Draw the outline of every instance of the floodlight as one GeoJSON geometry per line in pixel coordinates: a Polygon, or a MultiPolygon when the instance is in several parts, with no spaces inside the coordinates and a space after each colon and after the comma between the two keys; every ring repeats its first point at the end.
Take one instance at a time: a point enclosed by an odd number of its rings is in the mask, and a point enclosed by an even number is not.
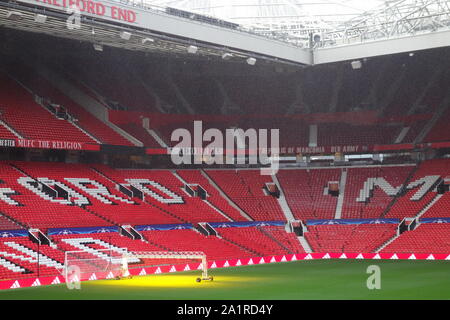
{"type": "Polygon", "coordinates": [[[122,31],[121,33],[120,31],[120,38],[124,40],[130,40],[132,34],[129,32],[122,31]]]}
{"type": "Polygon", "coordinates": [[[42,14],[36,14],[35,18],[35,22],[40,23],[45,23],[47,19],[47,16],[42,14]]]}
{"type": "Polygon", "coordinates": [[[196,54],[198,50],[198,47],[193,45],[190,45],[187,49],[188,53],[192,54],[196,54]]]}
{"type": "Polygon", "coordinates": [[[351,62],[351,65],[354,70],[359,69],[363,68],[362,67],[362,62],[360,60],[356,60],[356,61],[351,62]]]}
{"type": "Polygon", "coordinates": [[[255,65],[257,60],[255,58],[251,57],[246,60],[248,64],[253,66],[254,65],[255,65]]]}

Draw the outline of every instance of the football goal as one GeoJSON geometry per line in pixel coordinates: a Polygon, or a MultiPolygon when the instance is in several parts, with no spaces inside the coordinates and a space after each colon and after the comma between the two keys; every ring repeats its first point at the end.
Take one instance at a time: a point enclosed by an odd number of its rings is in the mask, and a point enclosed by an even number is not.
{"type": "Polygon", "coordinates": [[[125,254],[126,262],[124,263],[128,263],[134,259],[150,259],[153,263],[158,264],[167,264],[168,261],[173,264],[176,262],[186,262],[199,261],[201,264],[202,276],[197,278],[196,281],[200,282],[203,280],[213,281],[213,277],[208,275],[208,268],[206,255],[202,252],[174,252],[162,251],[160,252],[129,252],[125,254]]]}
{"type": "Polygon", "coordinates": [[[72,282],[88,280],[95,280],[96,274],[106,274],[106,278],[113,278],[118,279],[130,277],[129,269],[135,265],[150,267],[182,263],[200,262],[202,273],[201,277],[196,278],[197,283],[203,280],[213,281],[213,277],[208,275],[208,268],[206,256],[203,252],[156,252],[151,251],[147,252],[130,252],[126,249],[122,248],[116,248],[112,249],[95,249],[76,251],[67,251],[65,254],[64,275],[67,282],[72,282]]]}

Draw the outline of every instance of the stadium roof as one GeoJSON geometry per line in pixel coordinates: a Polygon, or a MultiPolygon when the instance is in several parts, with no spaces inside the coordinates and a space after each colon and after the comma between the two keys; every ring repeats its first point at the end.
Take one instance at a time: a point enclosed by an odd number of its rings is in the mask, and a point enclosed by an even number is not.
{"type": "Polygon", "coordinates": [[[30,0],[0,1],[0,26],[31,32],[35,32],[93,43],[99,51],[103,46],[118,47],[130,50],[159,53],[195,58],[223,59],[241,63],[255,64],[255,60],[275,64],[281,63],[298,66],[332,63],[400,53],[406,53],[450,46],[450,0],[262,0],[107,0],[103,6],[120,7],[123,12],[132,12],[137,19],[133,21],[118,20],[109,9],[107,14],[83,11],[80,28],[68,28],[66,8],[55,4],[63,1],[47,2],[30,0]]]}
{"type": "Polygon", "coordinates": [[[439,29],[450,27],[450,0],[299,0],[140,0],[150,4],[173,7],[215,17],[242,25],[258,33],[291,42],[303,46],[309,46],[310,34],[320,34],[322,46],[350,43],[354,37],[359,41],[367,39],[372,40],[380,38],[392,37],[426,31],[435,31],[439,29]]]}

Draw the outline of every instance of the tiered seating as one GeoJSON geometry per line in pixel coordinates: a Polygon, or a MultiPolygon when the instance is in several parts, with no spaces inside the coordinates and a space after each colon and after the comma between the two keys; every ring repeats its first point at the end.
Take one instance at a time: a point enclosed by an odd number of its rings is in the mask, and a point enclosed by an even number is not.
{"type": "Polygon", "coordinates": [[[118,61],[109,61],[116,67],[110,68],[107,64],[101,63],[96,63],[95,71],[86,66],[86,68],[81,68],[76,71],[81,79],[105,98],[112,102],[117,102],[128,110],[137,110],[156,111],[154,107],[154,98],[148,93],[147,88],[143,86],[139,79],[130,74],[129,69],[123,68],[118,61]]]}
{"type": "MultiPolygon", "coordinates": [[[[430,191],[424,194],[422,198],[414,199],[410,199],[420,191],[421,186],[418,186],[405,193],[402,197],[398,198],[396,202],[389,211],[386,216],[388,218],[396,218],[413,217],[420,213],[420,211],[424,208],[436,197],[437,193],[433,190],[430,191]]],[[[446,178],[450,169],[450,161],[446,159],[437,159],[435,160],[431,160],[421,163],[418,169],[410,180],[411,183],[428,176],[437,176],[441,178],[446,178]]],[[[435,217],[447,216],[446,209],[442,214],[437,211],[432,211],[435,217]]]]}
{"type": "Polygon", "coordinates": [[[321,146],[352,145],[363,145],[386,144],[392,144],[402,129],[402,126],[398,125],[355,125],[332,123],[319,125],[318,130],[318,145],[321,146]]]}
{"type": "Polygon", "coordinates": [[[450,119],[450,109],[443,114],[439,120],[428,134],[425,139],[425,142],[430,142],[449,141],[450,139],[450,132],[448,124],[450,119]]]}
{"type": "Polygon", "coordinates": [[[29,163],[21,162],[16,164],[26,172],[34,177],[45,177],[62,182],[66,185],[80,193],[87,196],[91,204],[87,206],[87,209],[104,218],[102,224],[95,224],[101,226],[105,225],[105,221],[109,221],[110,223],[124,225],[124,224],[139,225],[151,224],[178,223],[182,221],[171,216],[159,209],[144,203],[136,199],[131,200],[116,190],[115,184],[85,165],[79,164],[72,164],[54,163],[50,164],[46,163],[29,163]],[[66,180],[72,178],[86,178],[101,184],[97,186],[89,184],[83,189],[66,180]],[[111,196],[99,196],[95,197],[86,192],[86,188],[91,188],[96,189],[100,187],[107,188],[102,190],[111,196]]]}
{"type": "MultiPolygon", "coordinates": [[[[0,124],[0,139],[16,139],[17,137],[10,131],[4,126],[0,124]]],[[[0,112],[0,119],[2,119],[2,116],[0,112]]]]}
{"type": "Polygon", "coordinates": [[[38,275],[38,271],[40,276],[58,275],[62,270],[64,262],[64,254],[61,250],[54,249],[48,246],[39,246],[31,241],[26,237],[9,237],[0,239],[0,279],[12,279],[36,276],[38,275]],[[38,251],[41,255],[39,258],[40,265],[38,270],[38,251]]]}
{"type": "Polygon", "coordinates": [[[161,148],[161,147],[157,141],[145,130],[142,126],[135,123],[131,123],[129,124],[120,124],[119,127],[120,127],[127,132],[140,141],[144,144],[144,146],[151,148],[161,148]]]}
{"type": "MultiPolygon", "coordinates": [[[[405,182],[413,167],[404,166],[406,167],[388,167],[366,168],[354,168],[348,169],[343,209],[342,212],[342,218],[353,219],[379,218],[387,207],[392,201],[398,187],[402,186],[405,182]],[[391,195],[388,195],[382,188],[375,186],[372,191],[364,188],[364,184],[368,182],[370,178],[375,179],[383,178],[387,183],[385,186],[391,195]],[[366,202],[362,202],[365,198],[366,202]]],[[[384,184],[384,180],[378,181],[384,184]]]]}
{"type": "Polygon", "coordinates": [[[294,90],[292,90],[294,82],[281,80],[276,74],[269,77],[255,77],[247,73],[244,77],[221,77],[219,80],[225,88],[229,98],[249,114],[256,114],[260,113],[267,114],[273,114],[286,112],[287,107],[291,105],[294,100],[294,90]]]}
{"type": "Polygon", "coordinates": [[[315,170],[280,170],[277,175],[287,201],[290,208],[296,218],[301,220],[314,219],[334,219],[337,202],[337,198],[323,192],[328,191],[328,182],[339,182],[341,173],[340,169],[331,169],[315,170]]]}
{"type": "Polygon", "coordinates": [[[396,224],[381,224],[379,225],[332,225],[308,226],[308,231],[305,236],[314,252],[354,252],[369,253],[374,251],[395,235],[397,226],[396,224]]]}
{"type": "Polygon", "coordinates": [[[381,252],[390,253],[432,253],[436,254],[443,253],[447,254],[450,253],[450,224],[444,224],[422,224],[414,230],[405,232],[399,237],[383,249],[381,252]]]}
{"type": "Polygon", "coordinates": [[[10,230],[21,229],[21,227],[12,221],[5,217],[0,214],[0,230],[10,230]]]}
{"type": "Polygon", "coordinates": [[[261,227],[261,228],[279,242],[281,243],[291,251],[294,253],[304,253],[304,249],[303,248],[300,244],[295,233],[287,233],[284,229],[284,227],[278,226],[264,226],[266,227],[261,227]]]}
{"type": "Polygon", "coordinates": [[[429,208],[420,218],[450,217],[450,193],[444,193],[441,198],[430,207],[429,208]]]}
{"type": "MultiPolygon", "coordinates": [[[[165,141],[173,146],[175,146],[177,142],[171,142],[171,136],[174,131],[181,128],[190,131],[192,138],[194,135],[194,121],[202,121],[202,127],[204,131],[213,128],[220,130],[225,136],[225,130],[237,124],[230,119],[231,118],[225,116],[219,120],[211,120],[205,119],[200,116],[195,118],[189,115],[184,119],[177,119],[177,121],[167,121],[161,124],[156,121],[151,122],[150,125],[153,129],[153,127],[163,136],[165,141]]],[[[205,147],[211,143],[203,141],[202,145],[205,147]]]]}
{"type": "Polygon", "coordinates": [[[144,231],[142,233],[148,240],[168,248],[172,251],[199,251],[204,252],[209,260],[216,260],[233,258],[241,258],[254,256],[254,254],[246,250],[245,249],[220,238],[215,236],[210,236],[206,237],[195,231],[191,230],[171,230],[167,231],[144,231]]]}
{"type": "Polygon", "coordinates": [[[133,144],[95,117],[89,112],[69,98],[60,91],[52,86],[52,84],[31,70],[25,70],[27,78],[25,79],[27,86],[29,86],[33,92],[43,98],[48,99],[53,103],[58,104],[67,109],[70,114],[78,120],[77,124],[100,141],[105,144],[132,146],[133,144]]]}
{"type": "MultiPolygon", "coordinates": [[[[18,177],[27,177],[6,163],[0,163],[0,175],[5,183],[4,185],[18,193],[17,195],[10,195],[10,198],[14,200],[16,204],[7,204],[1,200],[1,211],[13,218],[30,227],[39,228],[44,230],[54,227],[76,227],[99,226],[109,225],[108,222],[90,213],[78,206],[72,205],[62,204],[45,200],[33,193],[17,182],[18,177]]],[[[43,163],[40,168],[46,167],[50,172],[53,164],[43,163]]],[[[25,166],[32,163],[23,163],[25,166]]]]}
{"type": "Polygon", "coordinates": [[[423,121],[419,121],[409,124],[410,128],[406,135],[401,142],[402,143],[413,143],[428,121],[429,120],[421,120],[423,121]]]}
{"type": "MultiPolygon", "coordinates": [[[[158,245],[153,242],[137,240],[131,239],[114,232],[107,233],[97,233],[78,235],[58,235],[52,236],[52,240],[56,243],[59,248],[65,251],[86,251],[83,256],[87,259],[98,260],[99,256],[92,252],[98,250],[101,254],[112,255],[117,255],[110,250],[116,250],[127,249],[128,252],[154,252],[167,251],[167,249],[158,245]],[[72,241],[75,239],[83,239],[82,246],[77,245],[78,240],[72,241]]],[[[141,266],[160,265],[177,262],[164,259],[139,259],[140,261],[137,260],[128,262],[130,268],[141,266]]]]}
{"type": "Polygon", "coordinates": [[[255,220],[264,221],[286,220],[281,208],[278,203],[277,199],[264,193],[263,188],[266,182],[273,183],[272,178],[266,175],[261,175],[258,170],[208,170],[207,173],[218,185],[235,203],[255,220]]]}
{"type": "Polygon", "coordinates": [[[258,118],[249,117],[239,122],[239,127],[246,129],[251,128],[255,128],[256,130],[267,129],[269,133],[271,129],[279,129],[280,147],[287,147],[308,146],[309,140],[309,125],[300,119],[292,119],[288,117],[269,117],[260,119],[258,118]]]}
{"type": "Polygon", "coordinates": [[[220,194],[215,188],[215,187],[209,184],[209,182],[202,174],[199,170],[178,170],[177,173],[187,182],[191,184],[199,184],[202,188],[206,190],[208,194],[208,198],[207,200],[217,208],[226,214],[235,221],[246,221],[247,219],[240,214],[240,212],[230,205],[220,194]]]}
{"type": "Polygon", "coordinates": [[[61,140],[85,143],[95,143],[95,141],[67,121],[58,119],[53,115],[35,102],[32,95],[13,80],[4,74],[0,72],[0,113],[2,118],[17,131],[26,138],[32,139],[53,140],[61,140]]]}
{"type": "Polygon", "coordinates": [[[230,240],[238,244],[255,252],[261,256],[274,254],[275,255],[281,255],[291,253],[284,248],[278,243],[274,241],[261,231],[257,228],[249,227],[248,228],[242,227],[237,228],[221,228],[217,229],[220,235],[225,239],[230,240]]]}
{"type": "MultiPolygon", "coordinates": [[[[169,212],[180,219],[190,222],[222,222],[228,220],[198,197],[192,197],[183,191],[184,184],[178,179],[168,170],[110,170],[104,169],[105,174],[119,183],[129,183],[124,179],[144,179],[158,183],[170,192],[174,193],[179,199],[174,203],[164,203],[147,194],[145,197],[145,201],[153,206],[155,206],[166,212],[169,212]]],[[[145,190],[148,192],[153,192],[164,197],[161,191],[151,186],[147,185],[145,190]]]]}

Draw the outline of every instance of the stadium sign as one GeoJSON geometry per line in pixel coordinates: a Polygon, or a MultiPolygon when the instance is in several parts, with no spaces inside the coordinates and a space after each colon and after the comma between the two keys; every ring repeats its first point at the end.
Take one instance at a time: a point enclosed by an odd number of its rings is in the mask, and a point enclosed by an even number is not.
{"type": "Polygon", "coordinates": [[[129,24],[133,24],[137,22],[138,13],[134,10],[129,9],[122,6],[116,2],[103,1],[85,0],[18,0],[21,2],[38,5],[57,10],[64,11],[67,13],[76,13],[77,11],[81,14],[99,18],[105,18],[109,20],[124,22],[129,24]]]}
{"type": "Polygon", "coordinates": [[[15,140],[9,139],[0,139],[0,147],[15,147],[16,145],[16,144],[15,140]]]}
{"type": "Polygon", "coordinates": [[[67,141],[40,140],[32,139],[0,139],[0,147],[17,147],[21,148],[44,149],[71,150],[87,150],[96,151],[100,150],[100,145],[92,143],[88,143],[67,141]]]}
{"type": "Polygon", "coordinates": [[[78,142],[60,141],[38,140],[17,139],[17,147],[29,148],[50,149],[56,149],[77,150],[82,150],[83,148],[83,144],[78,142]]]}

